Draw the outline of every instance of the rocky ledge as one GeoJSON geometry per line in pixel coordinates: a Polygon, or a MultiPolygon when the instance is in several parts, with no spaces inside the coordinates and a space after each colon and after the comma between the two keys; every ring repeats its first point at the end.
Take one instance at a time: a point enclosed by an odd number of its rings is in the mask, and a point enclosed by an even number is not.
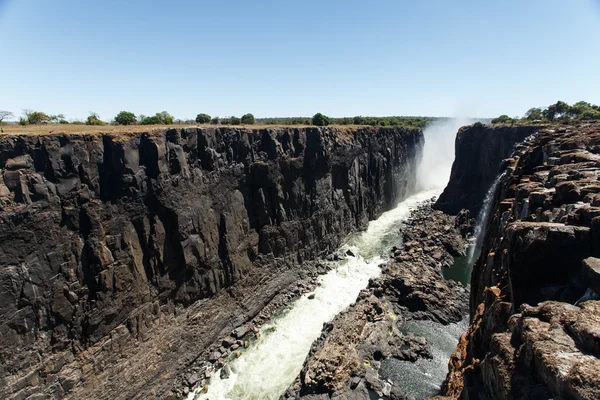
{"type": "Polygon", "coordinates": [[[282,398],[328,399],[332,397],[347,399],[370,399],[370,393],[393,399],[402,399],[406,397],[403,386],[381,376],[380,370],[384,361],[392,359],[414,363],[432,357],[427,339],[417,335],[402,333],[408,321],[429,321],[444,325],[461,321],[468,314],[468,289],[461,284],[443,279],[442,270],[452,265],[456,256],[464,256],[466,244],[455,218],[433,210],[428,202],[413,212],[411,218],[402,228],[402,242],[392,249],[391,260],[382,266],[383,271],[380,277],[371,281],[367,289],[363,290],[354,304],[325,325],[321,337],[314,343],[297,380],[282,398]]]}
{"type": "Polygon", "coordinates": [[[517,148],[510,158],[505,161],[506,171],[494,200],[493,214],[489,219],[481,255],[472,271],[471,323],[450,361],[450,371],[443,390],[447,399],[600,399],[600,284],[600,124],[579,124],[575,125],[559,125],[542,129],[517,148]]]}
{"type": "Polygon", "coordinates": [[[336,249],[347,234],[362,228],[411,188],[424,137],[419,129],[387,128],[198,128],[194,127],[119,134],[0,135],[0,354],[0,397],[9,399],[42,398],[159,398],[177,395],[171,389],[197,359],[209,358],[234,329],[254,318],[265,317],[291,297],[321,271],[319,264],[308,262],[336,249]]]}

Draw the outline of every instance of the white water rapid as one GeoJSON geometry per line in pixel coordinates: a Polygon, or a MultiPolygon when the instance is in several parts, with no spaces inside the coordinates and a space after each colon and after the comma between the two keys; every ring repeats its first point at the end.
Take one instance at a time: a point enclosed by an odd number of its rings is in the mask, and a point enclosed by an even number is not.
{"type": "MultiPolygon", "coordinates": [[[[348,249],[354,255],[336,263],[336,267],[320,278],[311,300],[308,293],[295,301],[287,311],[261,327],[259,338],[236,359],[229,364],[231,372],[227,379],[220,379],[220,371],[215,371],[207,388],[199,388],[188,396],[188,400],[247,400],[278,399],[293,382],[298,375],[313,342],[320,336],[323,325],[355,301],[360,291],[367,286],[369,279],[379,276],[381,270],[379,266],[386,258],[392,245],[400,239],[400,224],[408,218],[412,210],[422,202],[440,194],[447,182],[452,162],[453,146],[437,146],[443,133],[450,136],[452,144],[458,128],[451,124],[446,124],[445,129],[436,124],[434,133],[430,135],[425,131],[426,142],[419,170],[428,169],[428,174],[418,172],[417,192],[398,204],[396,208],[384,213],[376,220],[371,222],[366,231],[353,235],[340,250],[343,255],[348,249]],[[439,166],[439,154],[450,151],[451,155],[448,161],[439,166]]],[[[447,358],[442,363],[442,369],[446,368],[447,358]]]]}

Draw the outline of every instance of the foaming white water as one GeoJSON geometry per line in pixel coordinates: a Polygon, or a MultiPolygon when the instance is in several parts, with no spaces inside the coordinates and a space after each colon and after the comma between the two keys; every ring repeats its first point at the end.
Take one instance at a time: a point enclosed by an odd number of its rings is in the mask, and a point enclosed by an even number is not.
{"type": "Polygon", "coordinates": [[[478,120],[465,118],[450,118],[435,121],[426,127],[424,131],[425,144],[417,175],[417,190],[421,190],[432,187],[444,187],[448,182],[455,154],[455,146],[454,146],[456,135],[460,127],[471,124],[478,120]]]}
{"type": "Polygon", "coordinates": [[[319,285],[314,292],[314,299],[309,299],[307,293],[294,302],[289,310],[261,328],[259,339],[237,359],[230,363],[231,373],[228,379],[220,379],[220,371],[216,372],[209,385],[207,393],[201,394],[192,393],[187,399],[233,400],[278,399],[291,384],[299,373],[312,344],[320,336],[323,324],[354,302],[361,289],[366,287],[370,278],[378,276],[381,271],[379,266],[386,256],[387,250],[400,236],[399,225],[419,203],[441,193],[442,188],[437,187],[416,194],[403,201],[394,209],[385,213],[378,219],[370,223],[367,230],[354,236],[340,249],[344,252],[350,249],[354,255],[340,262],[337,267],[319,278],[319,285]]]}

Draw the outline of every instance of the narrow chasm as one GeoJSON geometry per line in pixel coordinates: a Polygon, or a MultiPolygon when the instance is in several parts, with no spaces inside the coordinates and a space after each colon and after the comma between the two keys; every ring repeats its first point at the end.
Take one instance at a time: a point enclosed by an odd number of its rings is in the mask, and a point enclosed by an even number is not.
{"type": "Polygon", "coordinates": [[[432,125],[424,132],[425,142],[418,164],[413,171],[396,171],[392,174],[399,199],[396,207],[369,223],[367,229],[349,236],[343,246],[321,262],[326,272],[295,301],[258,325],[246,325],[223,339],[222,345],[233,349],[232,355],[223,361],[220,349],[216,348],[210,359],[198,363],[194,370],[201,378],[188,399],[267,399],[341,396],[345,398],[398,398],[404,396],[423,398],[438,394],[447,372],[447,362],[468,322],[468,282],[444,278],[443,273],[454,265],[454,259],[467,258],[468,244],[466,238],[472,231],[470,218],[459,219],[432,208],[433,202],[441,193],[449,177],[453,158],[451,151],[455,133],[464,121],[453,120],[432,125]]]}

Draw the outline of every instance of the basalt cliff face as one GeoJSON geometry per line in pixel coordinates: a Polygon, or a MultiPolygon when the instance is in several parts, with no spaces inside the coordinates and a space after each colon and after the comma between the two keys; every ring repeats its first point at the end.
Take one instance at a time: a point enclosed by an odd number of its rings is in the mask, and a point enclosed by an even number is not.
{"type": "Polygon", "coordinates": [[[241,128],[182,128],[130,134],[0,135],[0,398],[141,398],[170,396],[175,378],[220,336],[256,316],[280,292],[312,268],[308,261],[337,248],[346,234],[362,228],[404,194],[412,184],[423,141],[422,131],[397,128],[279,128],[250,130],[241,128]]]}
{"type": "Polygon", "coordinates": [[[457,134],[455,142],[455,160],[452,167],[450,179],[447,186],[437,201],[435,207],[449,214],[455,215],[463,209],[468,209],[472,215],[477,215],[481,207],[487,191],[500,172],[503,160],[509,157],[515,144],[521,142],[528,136],[538,130],[539,126],[532,125],[518,126],[489,126],[476,124],[462,127],[457,134]]]}
{"type": "MultiPolygon", "coordinates": [[[[472,273],[471,323],[450,361],[450,371],[444,386],[445,397],[456,399],[600,399],[600,285],[600,158],[600,124],[579,124],[538,128],[536,133],[515,149],[511,157],[504,163],[506,172],[496,194],[481,253],[472,273]]],[[[456,164],[468,165],[469,153],[457,153],[456,164]]]]}

